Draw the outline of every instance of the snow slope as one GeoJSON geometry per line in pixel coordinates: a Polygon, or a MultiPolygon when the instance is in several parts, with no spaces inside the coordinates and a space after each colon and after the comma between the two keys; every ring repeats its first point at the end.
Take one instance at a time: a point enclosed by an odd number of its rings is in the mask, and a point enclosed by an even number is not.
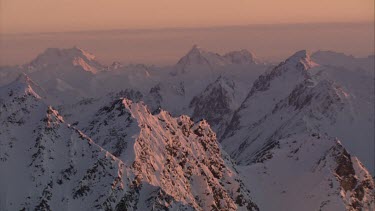
{"type": "Polygon", "coordinates": [[[0,84],[4,84],[24,71],[31,77],[21,74],[16,81],[0,88],[0,210],[29,209],[57,209],[164,210],[276,210],[320,210],[374,210],[374,182],[370,172],[374,172],[374,86],[374,57],[358,58],[333,52],[317,52],[311,56],[305,51],[299,51],[275,67],[261,62],[252,54],[244,49],[222,55],[194,46],[176,65],[166,67],[114,64],[105,66],[96,61],[94,56],[80,49],[48,49],[29,64],[19,67],[0,67],[0,84]]]}
{"type": "Polygon", "coordinates": [[[34,92],[31,80],[22,74],[16,81],[0,89],[1,107],[0,117],[1,125],[0,142],[1,146],[0,175],[0,181],[1,210],[12,210],[33,209],[37,210],[76,209],[84,209],[82,210],[113,208],[124,190],[127,181],[123,181],[123,163],[97,145],[80,131],[65,123],[62,117],[52,108],[44,104],[39,95],[34,92]]]}
{"type": "Polygon", "coordinates": [[[303,209],[307,211],[320,210],[371,210],[375,209],[374,193],[374,182],[371,176],[358,159],[350,155],[341,144],[338,140],[317,134],[294,135],[287,138],[278,140],[273,147],[265,148],[263,152],[252,165],[244,166],[240,166],[240,174],[245,175],[245,183],[253,192],[254,198],[259,206],[260,210],[286,210],[295,211],[303,209]]]}
{"type": "Polygon", "coordinates": [[[369,150],[373,145],[374,136],[372,116],[373,112],[372,100],[363,96],[371,96],[372,90],[364,87],[370,84],[371,78],[363,77],[359,72],[349,83],[349,76],[345,76],[345,70],[338,73],[333,71],[331,67],[317,66],[305,52],[299,52],[256,80],[246,99],[234,115],[222,139],[223,146],[231,155],[239,156],[243,153],[247,156],[246,160],[269,139],[281,137],[305,130],[326,133],[334,137],[338,137],[349,151],[360,158],[372,173],[374,152],[369,150]],[[243,149],[248,147],[250,151],[243,149]]]}
{"type": "Polygon", "coordinates": [[[314,72],[324,72],[324,67],[316,65],[305,51],[300,51],[270,71],[257,79],[247,97],[234,115],[221,140],[223,147],[241,166],[241,174],[261,182],[257,183],[250,181],[245,183],[250,189],[255,191],[254,195],[261,209],[272,210],[277,208],[283,210],[299,210],[302,206],[307,210],[339,210],[343,209],[352,210],[370,210],[374,208],[374,182],[371,175],[359,161],[347,152],[351,152],[364,159],[370,168],[371,161],[363,151],[355,151],[355,146],[371,146],[371,140],[365,134],[372,131],[368,127],[361,130],[356,130],[356,122],[361,118],[354,113],[350,95],[339,85],[323,77],[314,76],[314,72]],[[344,170],[340,170],[342,160],[349,160],[344,170]],[[347,150],[333,136],[343,136],[343,144],[347,150]],[[272,204],[266,200],[270,197],[276,201],[272,204]],[[326,164],[316,170],[323,160],[326,164]],[[350,132],[353,136],[345,136],[350,132]],[[361,184],[366,184],[364,190],[361,184]],[[297,203],[287,203],[292,200],[297,203]],[[299,187],[307,187],[305,190],[299,187]]]}
{"type": "Polygon", "coordinates": [[[1,89],[0,97],[1,107],[0,120],[2,125],[1,130],[0,192],[2,209],[7,210],[21,209],[52,210],[60,209],[73,210],[81,209],[86,210],[100,209],[113,210],[163,210],[167,209],[178,210],[206,210],[210,209],[229,210],[257,210],[256,204],[251,200],[250,193],[243,185],[232,162],[226,154],[221,152],[214,133],[205,121],[194,123],[186,116],[174,118],[164,111],[156,115],[152,115],[143,103],[134,103],[126,99],[117,99],[94,113],[85,131],[92,139],[66,122],[52,107],[46,105],[43,100],[32,88],[36,84],[25,75],[21,75],[16,81],[1,89]]]}

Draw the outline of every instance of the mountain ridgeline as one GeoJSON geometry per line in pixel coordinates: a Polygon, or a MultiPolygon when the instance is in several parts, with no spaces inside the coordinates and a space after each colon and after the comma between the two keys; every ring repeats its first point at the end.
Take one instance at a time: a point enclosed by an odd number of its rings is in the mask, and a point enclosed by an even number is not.
{"type": "Polygon", "coordinates": [[[69,49],[48,48],[28,64],[12,67],[0,67],[0,202],[0,210],[230,210],[375,210],[374,163],[374,57],[358,58],[330,51],[319,51],[311,55],[302,49],[277,65],[262,61],[247,50],[232,51],[222,55],[194,46],[191,50],[174,65],[162,67],[139,64],[127,65],[116,62],[108,66],[99,63],[92,54],[76,47],[69,49]]]}

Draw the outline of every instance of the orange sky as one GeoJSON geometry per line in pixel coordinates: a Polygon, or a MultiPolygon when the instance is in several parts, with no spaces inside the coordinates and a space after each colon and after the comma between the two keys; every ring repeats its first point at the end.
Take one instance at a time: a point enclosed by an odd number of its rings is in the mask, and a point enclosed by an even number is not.
{"type": "Polygon", "coordinates": [[[292,23],[315,22],[350,22],[373,21],[374,17],[374,0],[247,0],[0,0],[0,33],[67,31],[136,28],[190,27],[226,25],[235,25],[269,23],[292,23]]]}

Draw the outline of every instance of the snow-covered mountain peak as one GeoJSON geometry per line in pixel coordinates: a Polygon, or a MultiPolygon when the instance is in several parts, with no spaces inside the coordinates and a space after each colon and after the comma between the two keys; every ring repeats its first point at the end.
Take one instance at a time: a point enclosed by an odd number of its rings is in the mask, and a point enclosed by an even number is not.
{"type": "Polygon", "coordinates": [[[256,58],[253,54],[246,50],[232,51],[225,54],[221,55],[217,53],[211,52],[201,48],[196,45],[194,45],[187,54],[180,59],[177,63],[175,72],[172,72],[172,75],[176,75],[179,73],[184,73],[193,71],[196,72],[210,72],[215,71],[219,69],[224,66],[240,66],[252,64],[259,64],[256,58]]]}
{"type": "MultiPolygon", "coordinates": [[[[312,61],[308,53],[304,50],[297,52],[274,68],[270,71],[265,73],[258,78],[254,83],[252,88],[247,98],[253,95],[257,92],[261,92],[268,91],[272,87],[275,92],[280,92],[287,93],[294,88],[294,86],[303,81],[312,77],[308,70],[313,67],[318,65],[312,61]]],[[[276,95],[277,99],[279,97],[276,95]]]]}
{"type": "Polygon", "coordinates": [[[31,72],[37,71],[46,68],[55,69],[55,68],[59,69],[63,69],[75,67],[79,67],[86,71],[93,73],[97,73],[97,72],[102,70],[104,67],[95,60],[95,56],[77,47],[64,49],[54,48],[48,48],[40,54],[26,66],[27,70],[31,72]]]}
{"type": "Polygon", "coordinates": [[[96,58],[95,55],[92,54],[86,51],[81,48],[79,48],[75,46],[75,47],[72,48],[72,51],[78,52],[78,54],[86,56],[84,57],[88,59],[90,60],[94,60],[96,58]]]}
{"type": "MultiPolygon", "coordinates": [[[[114,210],[116,204],[125,193],[126,189],[126,181],[122,181],[124,164],[99,146],[78,130],[65,123],[62,117],[51,107],[46,105],[42,99],[25,95],[21,97],[12,95],[3,95],[1,92],[0,97],[0,187],[1,197],[0,210],[53,210],[60,209],[64,210],[77,209],[87,210],[100,209],[114,210]]],[[[22,80],[26,78],[22,75],[22,80]]]]}
{"type": "Polygon", "coordinates": [[[286,64],[295,65],[296,65],[297,69],[300,65],[304,70],[307,70],[313,67],[318,66],[310,57],[310,55],[306,50],[303,50],[299,51],[294,54],[285,61],[286,64]]]}
{"type": "Polygon", "coordinates": [[[257,64],[259,63],[258,60],[254,54],[245,49],[244,49],[237,51],[233,51],[226,53],[223,57],[227,59],[230,63],[237,64],[257,64]]]}
{"type": "Polygon", "coordinates": [[[40,94],[44,95],[44,90],[31,80],[25,73],[21,73],[14,81],[9,84],[2,87],[1,86],[1,90],[0,95],[3,91],[7,93],[5,95],[17,97],[21,97],[25,95],[30,95],[36,98],[41,98],[41,97],[38,93],[42,93],[40,94]]]}
{"type": "Polygon", "coordinates": [[[202,48],[197,45],[193,45],[192,47],[184,57],[181,58],[190,58],[204,56],[202,55],[208,52],[202,49],[202,48]]]}
{"type": "Polygon", "coordinates": [[[309,55],[307,51],[308,50],[302,50],[295,52],[293,55],[288,58],[288,60],[296,59],[297,60],[304,59],[309,57],[309,55]]]}
{"type": "Polygon", "coordinates": [[[37,57],[42,57],[54,60],[61,58],[68,57],[80,57],[84,58],[88,60],[94,60],[95,58],[95,56],[93,54],[89,53],[82,49],[75,46],[71,48],[62,49],[58,48],[48,48],[42,53],[37,57]]]}
{"type": "Polygon", "coordinates": [[[0,87],[0,210],[187,210],[257,210],[257,206],[262,210],[309,210],[374,210],[374,180],[365,167],[373,169],[373,102],[374,57],[358,58],[338,53],[321,51],[311,56],[305,50],[297,52],[276,66],[257,62],[255,56],[247,50],[234,51],[224,54],[210,52],[195,45],[176,66],[156,67],[139,64],[127,65],[116,62],[109,66],[103,66],[97,63],[94,56],[76,47],[68,49],[48,49],[31,63],[20,67],[0,70],[0,81],[7,77],[6,86],[0,87]],[[170,75],[171,71],[184,74],[170,75]]]}
{"type": "Polygon", "coordinates": [[[189,52],[178,61],[177,65],[187,69],[188,66],[195,65],[206,65],[211,66],[216,65],[220,65],[224,64],[224,60],[219,54],[207,51],[201,48],[196,45],[194,45],[189,52]]]}
{"type": "Polygon", "coordinates": [[[196,44],[194,44],[188,54],[192,54],[204,52],[204,51],[201,47],[196,44]]]}
{"type": "Polygon", "coordinates": [[[159,188],[175,200],[191,206],[196,210],[207,210],[213,208],[221,210],[242,209],[257,210],[256,206],[250,200],[249,192],[243,188],[231,162],[221,150],[215,135],[206,120],[195,123],[187,116],[183,115],[176,118],[172,117],[167,111],[161,110],[156,114],[152,114],[143,102],[136,103],[126,99],[118,99],[100,109],[90,122],[88,127],[84,131],[98,143],[125,163],[135,175],[134,184],[137,188],[142,189],[143,184],[149,184],[159,188]]]}
{"type": "Polygon", "coordinates": [[[198,64],[217,65],[240,64],[254,64],[258,63],[257,59],[256,59],[255,55],[247,50],[243,49],[236,51],[232,51],[227,53],[223,55],[205,50],[197,45],[194,45],[191,49],[185,56],[181,58],[178,64],[198,64]]]}

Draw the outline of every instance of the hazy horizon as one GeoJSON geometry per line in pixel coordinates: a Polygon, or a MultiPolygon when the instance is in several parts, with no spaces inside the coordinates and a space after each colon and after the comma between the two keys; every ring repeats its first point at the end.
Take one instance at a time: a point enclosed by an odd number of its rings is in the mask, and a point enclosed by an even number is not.
{"type": "Polygon", "coordinates": [[[372,22],[363,22],[361,23],[323,23],[289,24],[258,24],[209,27],[145,29],[123,29],[84,31],[16,34],[2,34],[0,40],[0,65],[17,65],[29,62],[45,49],[50,47],[67,48],[77,46],[94,54],[100,62],[107,64],[117,61],[127,64],[132,63],[139,63],[161,65],[175,64],[195,43],[207,50],[219,53],[223,53],[234,50],[246,49],[252,52],[261,59],[275,62],[285,59],[296,51],[303,49],[313,52],[319,50],[330,50],[352,55],[358,57],[363,57],[374,54],[374,26],[372,22]]]}
{"type": "Polygon", "coordinates": [[[247,49],[262,59],[275,62],[285,59],[296,51],[303,49],[311,51],[322,50],[331,50],[360,57],[374,53],[374,0],[351,1],[347,0],[313,1],[287,0],[245,1],[187,0],[176,1],[166,0],[145,2],[125,0],[112,2],[81,0],[76,1],[70,0],[29,1],[15,0],[1,0],[0,5],[0,65],[15,65],[29,62],[45,49],[50,47],[67,48],[78,46],[96,55],[99,61],[107,64],[117,60],[124,63],[140,63],[160,65],[174,64],[195,44],[211,51],[220,53],[241,49],[247,49]]]}
{"type": "Polygon", "coordinates": [[[200,1],[196,0],[182,0],[178,1],[164,0],[147,2],[126,0],[112,2],[83,0],[64,0],[34,1],[12,0],[1,0],[0,5],[0,33],[22,33],[59,31],[104,30],[119,28],[154,28],[187,27],[200,27],[230,25],[295,23],[330,22],[361,22],[374,20],[374,0],[368,0],[355,1],[347,0],[313,1],[287,0],[281,1],[277,0],[255,1],[240,0],[235,2],[211,0],[200,1]]]}

